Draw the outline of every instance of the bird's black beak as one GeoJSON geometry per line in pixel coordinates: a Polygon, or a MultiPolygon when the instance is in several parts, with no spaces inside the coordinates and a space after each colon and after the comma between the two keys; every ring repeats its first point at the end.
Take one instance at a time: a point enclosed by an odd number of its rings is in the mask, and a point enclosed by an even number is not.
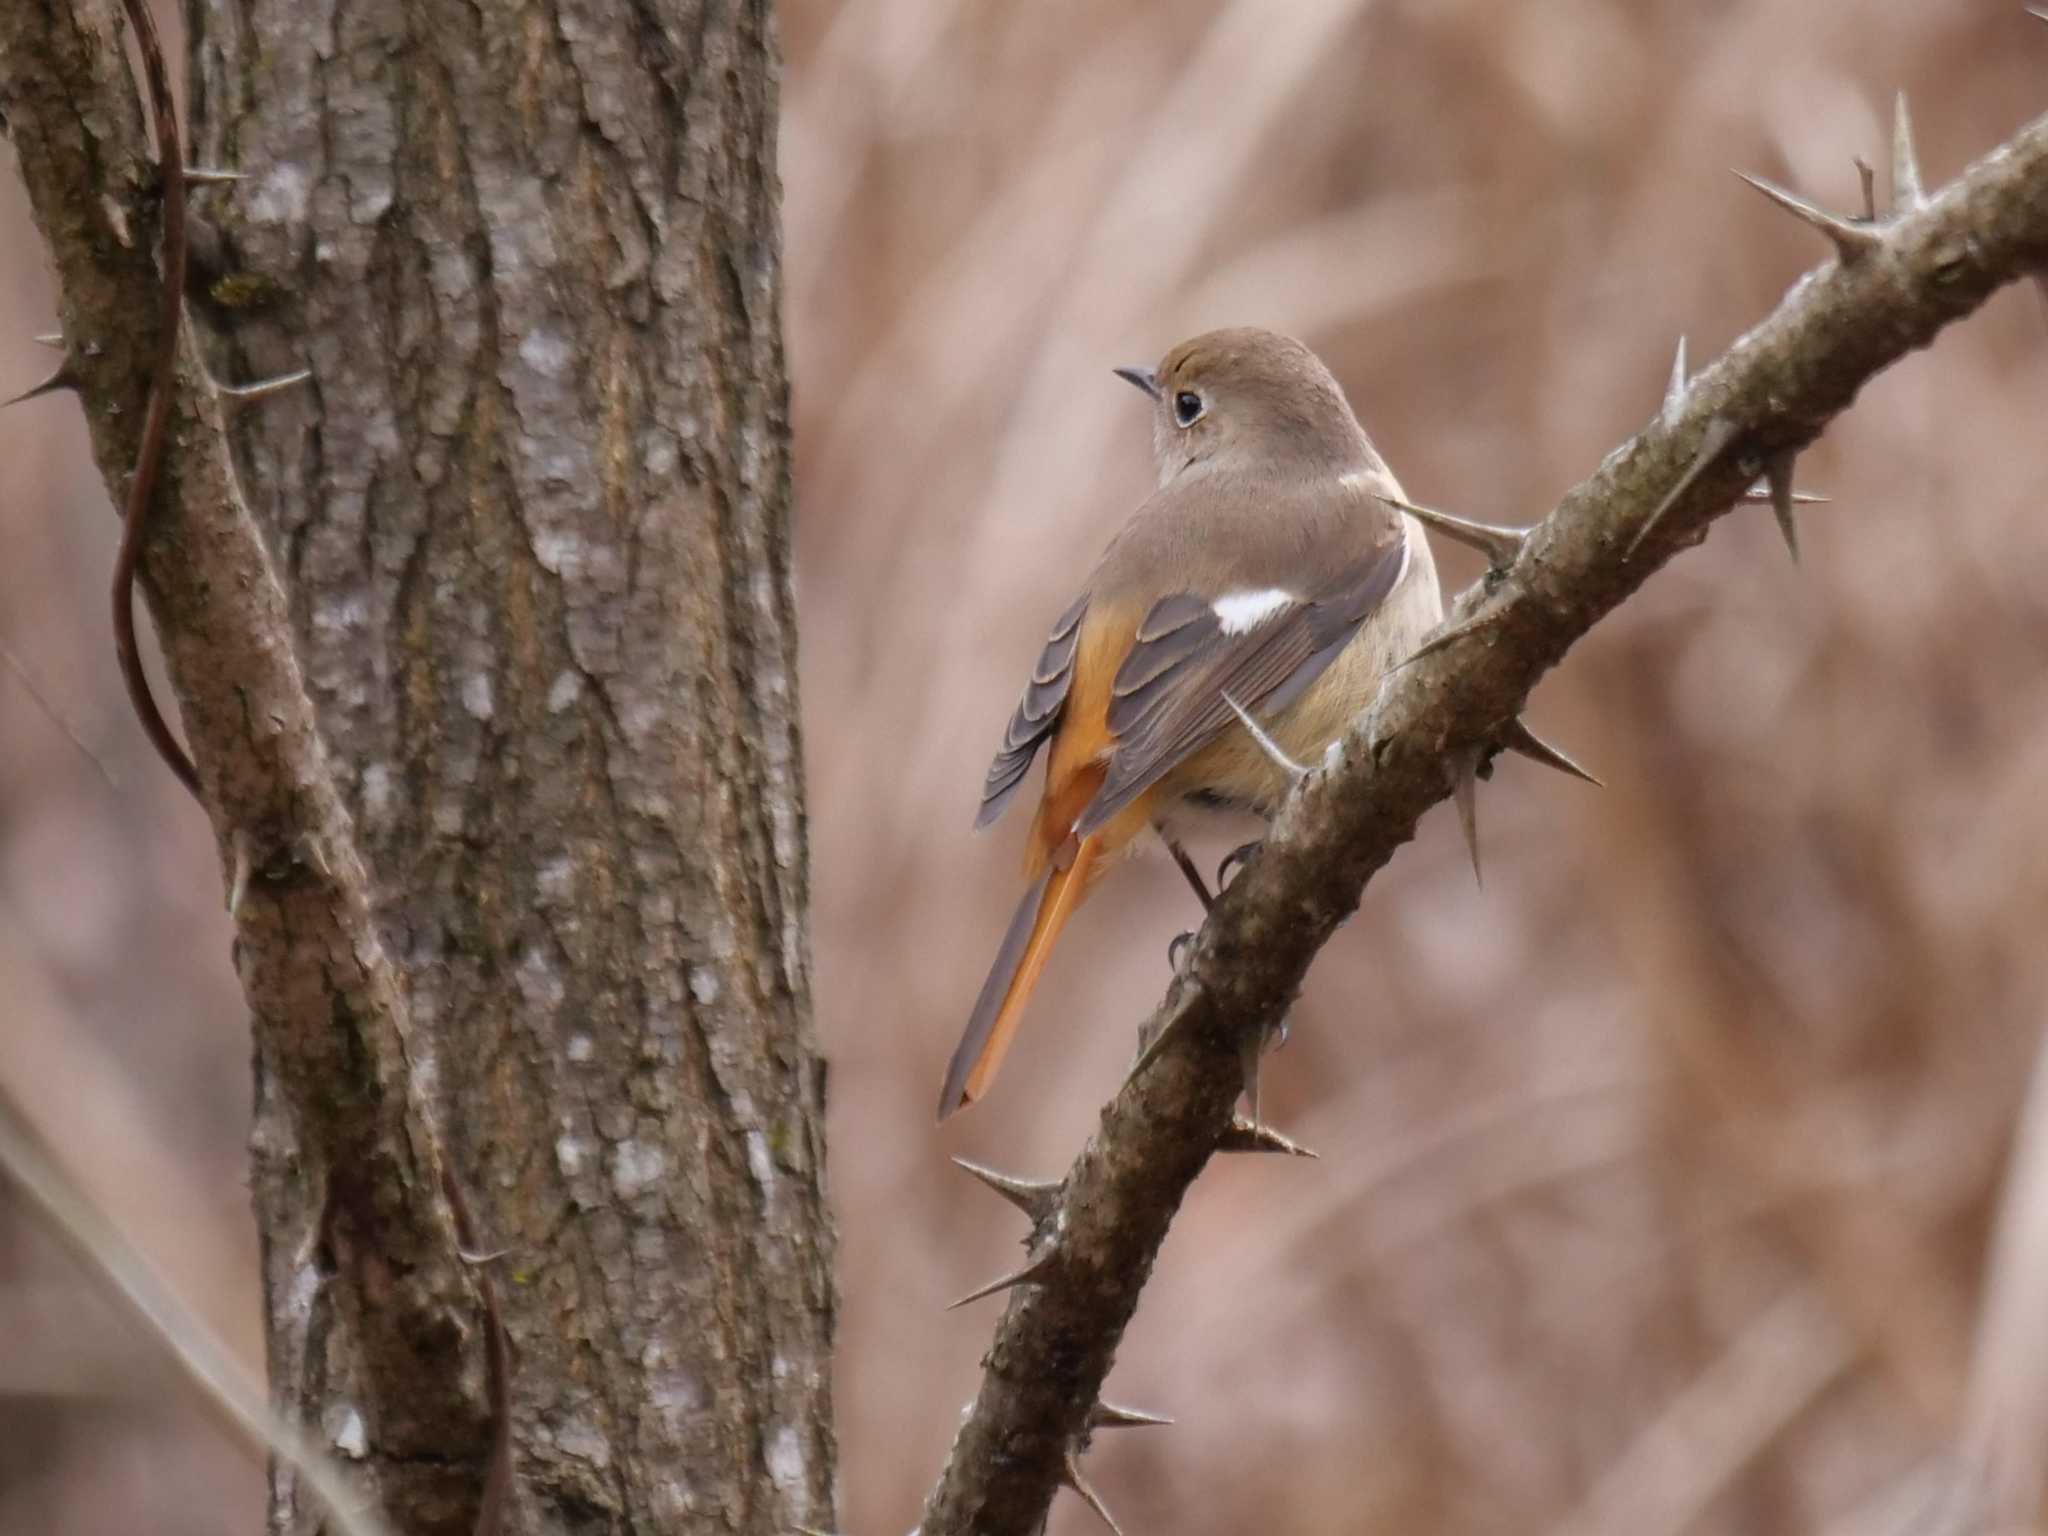
{"type": "Polygon", "coordinates": [[[1154,371],[1148,368],[1126,366],[1113,369],[1114,373],[1156,401],[1160,398],[1160,390],[1154,371]]]}

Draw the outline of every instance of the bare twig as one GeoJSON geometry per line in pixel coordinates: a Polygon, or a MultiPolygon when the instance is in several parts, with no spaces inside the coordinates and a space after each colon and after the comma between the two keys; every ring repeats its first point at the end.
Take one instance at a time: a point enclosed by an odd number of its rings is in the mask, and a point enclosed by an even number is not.
{"type": "Polygon", "coordinates": [[[1316,951],[1359,901],[1362,888],[1451,787],[1442,764],[1494,736],[1521,711],[1531,687],[1586,631],[1736,504],[1773,457],[1807,446],[1872,376],[1976,308],[1996,289],[2048,263],[2048,119],[2040,120],[1918,207],[1870,228],[1795,209],[1854,254],[1819,269],[1532,530],[1512,570],[1455,604],[1446,634],[1477,634],[1470,618],[1483,600],[1487,644],[1441,646],[1402,669],[1379,695],[1371,744],[1352,738],[1334,766],[1314,773],[1283,810],[1263,851],[1220,899],[1150,1026],[1160,1045],[1105,1109],[1100,1126],[1066,1174],[1035,1284],[1017,1288],[998,1326],[980,1389],[922,1515],[923,1534],[1030,1532],[1046,1511],[1180,1200],[1223,1136],[1243,1080],[1238,1040],[1261,1037],[1283,1018],[1316,951]],[[1725,437],[1703,464],[1701,445],[1725,437]]]}
{"type": "Polygon", "coordinates": [[[47,695],[31,672],[9,647],[0,642],[0,660],[41,711],[80,754],[86,758],[109,788],[118,792],[119,786],[107,765],[47,695]]]}
{"type": "Polygon", "coordinates": [[[130,483],[112,579],[111,600],[116,649],[124,685],[147,737],[168,766],[195,798],[201,794],[197,770],[160,711],[143,667],[135,630],[134,589],[142,544],[164,453],[164,438],[176,382],[179,336],[187,266],[186,191],[180,135],[163,52],[148,0],[122,0],[136,38],[155,134],[162,200],[162,262],[160,311],[148,405],[130,483]]]}
{"type": "Polygon", "coordinates": [[[1768,1307],[1648,1424],[1597,1481],[1581,1505],[1558,1528],[1558,1536],[1675,1536],[1686,1529],[1762,1450],[1856,1360],[1856,1340],[1813,1291],[1797,1288],[1768,1307]]]}
{"type": "Polygon", "coordinates": [[[2048,1306],[2043,1303],[2042,1275],[2048,1274],[2048,1036],[2037,1056],[1994,1228],[1965,1419],[1964,1459],[1969,1485],[1957,1503],[1970,1509],[1969,1529],[2006,1530],[2040,1527],[2048,1494],[2048,1306]]]}
{"type": "Polygon", "coordinates": [[[103,1286],[145,1325],[208,1405],[237,1436],[260,1455],[276,1455],[295,1469],[332,1517],[342,1536],[388,1536],[388,1528],[349,1486],[341,1469],[318,1447],[269,1407],[263,1387],[247,1378],[230,1351],[197,1314],[180,1299],[56,1159],[12,1095],[0,1087],[0,1169],[103,1286]]]}

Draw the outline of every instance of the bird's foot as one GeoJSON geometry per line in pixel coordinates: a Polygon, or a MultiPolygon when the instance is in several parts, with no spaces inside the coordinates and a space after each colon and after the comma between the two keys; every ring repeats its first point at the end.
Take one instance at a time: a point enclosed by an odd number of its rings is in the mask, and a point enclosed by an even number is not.
{"type": "Polygon", "coordinates": [[[1230,882],[1235,871],[1249,863],[1262,849],[1264,840],[1253,840],[1237,847],[1228,852],[1219,864],[1216,878],[1219,891],[1230,882]]]}

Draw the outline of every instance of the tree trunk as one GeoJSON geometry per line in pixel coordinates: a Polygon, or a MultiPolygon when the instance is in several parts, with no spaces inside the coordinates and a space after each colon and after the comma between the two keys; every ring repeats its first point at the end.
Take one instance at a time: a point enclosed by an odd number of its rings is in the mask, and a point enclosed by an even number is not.
{"type": "MultiPolygon", "coordinates": [[[[464,1531],[477,1514],[493,1426],[477,1275],[456,1254],[434,1174],[445,1165],[472,1219],[511,1342],[512,1530],[776,1532],[833,1525],[832,1238],[823,1195],[823,1072],[811,1032],[774,140],[779,66],[766,0],[551,0],[515,8],[413,0],[306,7],[297,0],[196,0],[187,160],[247,177],[196,197],[211,293],[191,320],[201,355],[222,381],[310,367],[310,387],[239,409],[229,424],[242,493],[263,536],[248,571],[213,556],[204,440],[223,423],[188,364],[146,569],[226,862],[240,864],[238,961],[255,1015],[254,1175],[274,1390],[364,1475],[364,1492],[404,1531],[464,1531]],[[249,810],[266,732],[292,738],[293,689],[316,730],[277,753],[327,781],[294,780],[288,826],[249,810]],[[263,667],[263,593],[282,585],[285,666],[252,685],[236,669],[263,667]],[[214,620],[255,636],[243,651],[209,638],[214,620]]],[[[75,17],[11,22],[8,109],[75,333],[85,253],[120,258],[119,239],[83,239],[102,187],[64,186],[55,161],[113,168],[140,143],[137,122],[65,113],[114,28],[105,0],[78,0],[75,17]],[[55,54],[44,95],[20,51],[55,54]]],[[[83,389],[110,479],[132,439],[134,371],[83,389]]],[[[322,1512],[278,1471],[271,1529],[314,1531],[322,1512]]]]}

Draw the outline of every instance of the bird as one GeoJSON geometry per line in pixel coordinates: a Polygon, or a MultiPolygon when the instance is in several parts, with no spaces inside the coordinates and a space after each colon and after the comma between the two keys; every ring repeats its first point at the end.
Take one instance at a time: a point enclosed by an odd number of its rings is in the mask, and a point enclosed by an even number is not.
{"type": "Polygon", "coordinates": [[[1149,828],[1164,842],[1206,907],[1211,896],[1179,839],[1191,811],[1236,811],[1271,819],[1297,779],[1370,705],[1382,681],[1443,618],[1436,568],[1422,526],[1402,509],[1407,500],[1327,366],[1302,342],[1260,328],[1205,332],[1172,348],[1156,366],[1113,370],[1151,399],[1158,486],[1119,531],[1050,629],[983,784],[975,828],[991,827],[1018,795],[1041,750],[1047,766],[1024,857],[1025,888],[949,1065],[938,1104],[940,1121],[987,1093],[1058,938],[1098,880],[1149,828]]]}

